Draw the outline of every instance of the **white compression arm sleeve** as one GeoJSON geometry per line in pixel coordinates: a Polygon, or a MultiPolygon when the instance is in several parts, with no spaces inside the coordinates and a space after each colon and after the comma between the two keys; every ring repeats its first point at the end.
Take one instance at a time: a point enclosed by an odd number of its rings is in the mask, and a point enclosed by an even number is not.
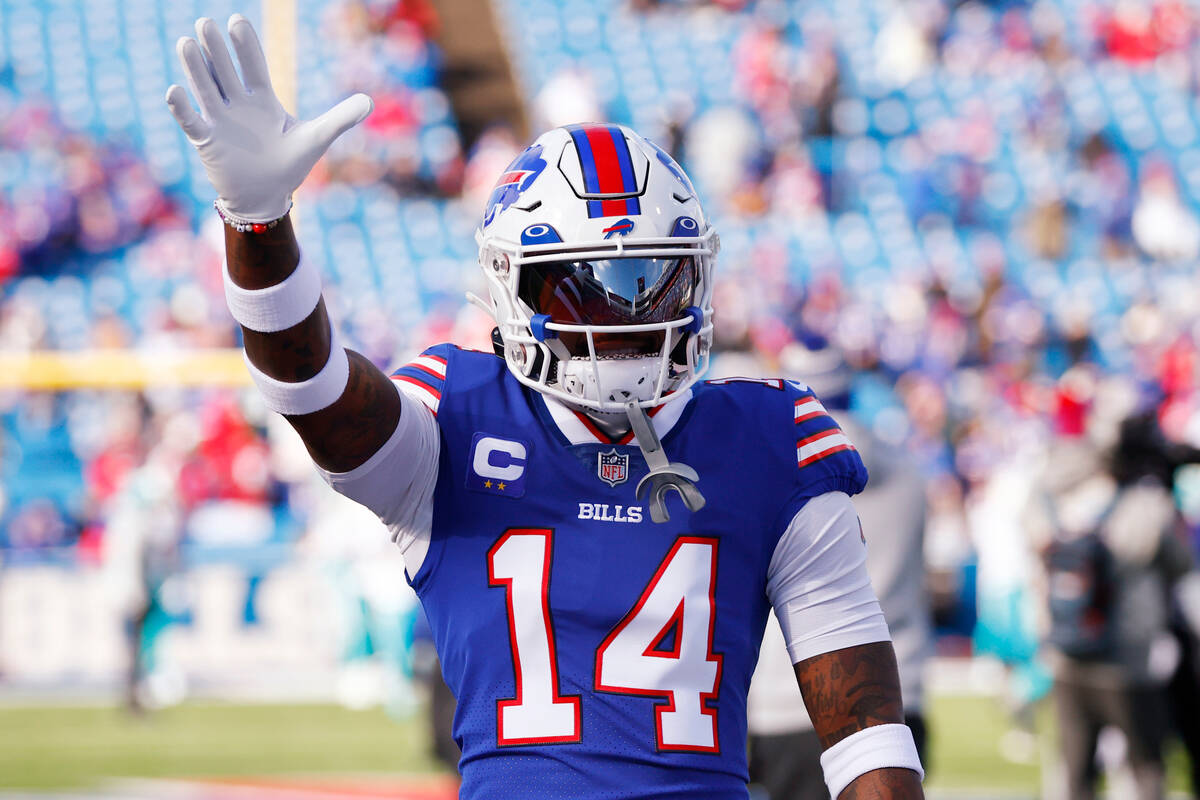
{"type": "Polygon", "coordinates": [[[891,640],[887,625],[869,580],[866,568],[866,549],[857,515],[848,496],[841,492],[832,492],[810,499],[794,517],[776,547],[768,569],[767,593],[780,623],[793,664],[819,654],[862,644],[891,640]]]}
{"type": "Polygon", "coordinates": [[[391,381],[399,393],[402,409],[397,428],[387,442],[363,464],[349,472],[333,473],[318,469],[324,479],[338,492],[370,509],[386,524],[404,556],[406,570],[410,578],[416,575],[428,550],[432,520],[433,495],[436,484],[440,451],[440,435],[435,416],[426,406],[403,391],[397,382],[391,381]]]}

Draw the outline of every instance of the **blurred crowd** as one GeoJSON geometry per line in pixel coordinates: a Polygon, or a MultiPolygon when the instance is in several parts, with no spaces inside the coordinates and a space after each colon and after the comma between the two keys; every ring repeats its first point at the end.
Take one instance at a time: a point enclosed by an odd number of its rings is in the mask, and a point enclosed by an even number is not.
{"type": "MultiPolygon", "coordinates": [[[[1148,74],[1187,94],[1200,82],[1200,17],[1191,5],[1175,2],[1066,5],[1043,3],[916,3],[890,8],[868,45],[874,56],[870,75],[847,54],[843,22],[815,7],[798,22],[779,17],[779,4],[760,3],[733,51],[734,80],[747,104],[673,117],[668,125],[691,172],[706,189],[724,230],[749,225],[752,242],[720,267],[727,278],[717,289],[719,347],[754,354],[767,370],[804,377],[788,353],[814,335],[833,343],[857,370],[855,402],[881,436],[917,455],[930,479],[932,523],[926,549],[932,568],[952,572],[978,561],[977,580],[1020,584],[1019,570],[1010,545],[989,561],[988,534],[1021,540],[1020,525],[980,521],[980,510],[1004,506],[1005,474],[1041,459],[1055,437],[1078,435],[1089,424],[1112,433],[1115,417],[1136,408],[1156,410],[1169,437],[1181,440],[1200,437],[1197,409],[1197,290],[1190,274],[1200,246],[1197,198],[1182,175],[1197,153],[1192,107],[1192,139],[1135,144],[1116,118],[1092,123],[1070,106],[1067,83],[1079,72],[1148,74]],[[798,270],[788,227],[830,229],[838,247],[798,270]],[[921,92],[963,80],[978,90],[921,122],[921,92]],[[855,228],[873,228],[882,252],[859,269],[854,266],[855,228]],[[991,86],[1005,79],[1026,92],[1020,105],[993,108],[986,102],[991,86]],[[998,215],[994,195],[1010,191],[1020,196],[1009,211],[998,215]],[[893,193],[902,203],[881,208],[873,201],[893,193]],[[888,109],[902,118],[887,132],[888,109]],[[1019,173],[1020,191],[1010,186],[1009,172],[1019,173]],[[912,237],[923,246],[908,259],[912,237]]],[[[1194,501],[1187,519],[1200,521],[1194,501]]]]}
{"type": "Polygon", "coordinates": [[[190,228],[191,221],[182,204],[168,196],[151,175],[144,159],[130,148],[99,141],[64,126],[45,102],[21,97],[0,81],[0,281],[20,275],[59,274],[88,259],[118,253],[121,249],[166,229],[190,228]]]}
{"type": "MultiPolygon", "coordinates": [[[[714,14],[735,36],[728,53],[735,103],[707,104],[677,93],[660,98],[653,137],[683,160],[725,241],[716,291],[718,367],[727,373],[777,373],[804,380],[813,341],[831,344],[852,368],[850,408],[875,437],[913,456],[928,481],[924,549],[943,652],[990,652],[1015,668],[1022,698],[1046,692],[1049,678],[1032,663],[1040,635],[1031,592],[1041,556],[1021,512],[1060,443],[1086,436],[1100,449],[1116,442],[1121,418],[1150,411],[1169,441],[1200,442],[1200,289],[1193,276],[1200,236],[1200,13],[1187,2],[874,2],[801,4],[758,2],[634,2],[617,9],[651,27],[714,14]]],[[[0,87],[0,349],[6,352],[93,347],[223,347],[237,344],[220,296],[220,228],[174,187],[159,186],[138,150],[66,128],[44,102],[0,87]]],[[[101,551],[104,526],[142,465],[167,460],[177,469],[175,538],[257,524],[286,539],[305,512],[304,477],[273,457],[263,415],[251,399],[215,390],[204,392],[0,394],[0,547],[15,559],[77,546],[81,555],[101,551]]],[[[512,131],[499,126],[464,144],[440,80],[437,17],[428,0],[343,0],[325,8],[314,64],[333,64],[328,86],[299,102],[318,105],[358,90],[372,94],[376,112],[333,149],[313,194],[385,182],[402,198],[459,198],[454,208],[480,211],[493,182],[521,145],[512,131]]],[[[621,115],[624,107],[585,63],[567,62],[529,91],[533,127],[621,115]]],[[[1200,473],[1183,469],[1172,486],[1188,531],[1200,527],[1200,473]]],[[[456,306],[429,314],[408,349],[465,328],[456,306]]],[[[471,344],[487,341],[470,316],[471,344]]]]}
{"type": "Polygon", "coordinates": [[[330,35],[322,40],[326,62],[336,65],[334,78],[337,96],[361,91],[370,95],[376,107],[361,129],[354,131],[336,145],[327,161],[328,180],[356,186],[384,182],[404,195],[452,196],[458,193],[462,178],[462,149],[448,97],[440,87],[442,55],[434,40],[439,22],[430,0],[352,0],[329,5],[322,28],[330,35]]]}
{"type": "MultiPolygon", "coordinates": [[[[65,125],[47,98],[22,96],[0,75],[0,258],[0,350],[8,354],[89,348],[170,351],[237,346],[236,329],[225,310],[220,275],[222,230],[196,199],[156,181],[149,161],[123,135],[101,136],[65,125]]],[[[0,394],[0,547],[16,558],[36,558],[78,546],[81,556],[98,557],[106,520],[130,474],[168,451],[181,477],[170,489],[178,495],[181,539],[194,512],[208,504],[236,501],[269,513],[270,518],[293,516],[279,478],[266,467],[264,422],[257,403],[228,390],[196,392],[0,394]]],[[[345,0],[322,11],[321,62],[338,66],[329,91],[339,97],[356,90],[371,93],[377,107],[365,127],[337,145],[315,184],[362,185],[384,182],[405,195],[455,195],[461,183],[461,148],[447,97],[439,87],[440,54],[432,39],[439,22],[426,0],[345,0]]],[[[384,362],[393,355],[366,348],[384,362]]],[[[270,522],[270,536],[287,527],[270,522]]]]}
{"type": "MultiPolygon", "coordinates": [[[[154,181],[145,159],[129,147],[102,141],[65,127],[45,103],[0,88],[0,170],[0,263],[0,348],[8,356],[41,350],[118,349],[139,346],[163,350],[232,346],[235,337],[221,298],[219,268],[221,256],[210,235],[195,232],[190,203],[154,181]]],[[[35,551],[87,543],[102,525],[104,504],[116,493],[128,471],[144,462],[152,445],[164,435],[167,417],[177,412],[188,417],[174,424],[174,430],[206,431],[201,437],[220,439],[225,434],[212,430],[205,404],[179,397],[148,406],[137,394],[104,393],[26,394],[9,391],[0,396],[0,546],[15,551],[35,551]]]]}

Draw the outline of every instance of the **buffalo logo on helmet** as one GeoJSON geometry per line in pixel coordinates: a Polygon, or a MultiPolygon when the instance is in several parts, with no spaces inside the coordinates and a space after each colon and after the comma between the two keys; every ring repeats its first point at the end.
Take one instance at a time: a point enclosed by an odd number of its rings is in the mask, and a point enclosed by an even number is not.
{"type": "Polygon", "coordinates": [[[624,218],[614,224],[603,229],[604,239],[609,239],[615,236],[626,236],[631,233],[635,226],[634,222],[628,218],[624,218]]]}
{"type": "Polygon", "coordinates": [[[628,476],[629,455],[618,453],[615,448],[609,451],[598,453],[597,473],[599,478],[606,483],[614,487],[626,481],[628,476]]]}
{"type": "Polygon", "coordinates": [[[484,226],[491,224],[497,212],[506,210],[519,198],[522,193],[529,189],[548,164],[541,156],[543,148],[541,144],[535,144],[528,148],[514,160],[500,177],[489,196],[484,217],[484,226]]]}

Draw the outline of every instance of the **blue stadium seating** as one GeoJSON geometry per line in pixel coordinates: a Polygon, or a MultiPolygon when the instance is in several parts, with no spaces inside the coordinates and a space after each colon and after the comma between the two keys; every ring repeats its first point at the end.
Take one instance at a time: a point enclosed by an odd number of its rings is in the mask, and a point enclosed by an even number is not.
{"type": "MultiPolygon", "coordinates": [[[[755,246],[777,245],[797,283],[832,266],[868,295],[881,273],[910,274],[948,263],[951,279],[969,287],[981,282],[981,253],[1000,250],[1008,275],[1041,304],[1051,308],[1069,296],[1086,296],[1098,313],[1123,308],[1150,285],[1165,287],[1187,275],[1188,266],[1105,261],[1102,224],[1085,218],[1073,223],[1062,263],[1049,264],[1031,251],[1020,229],[1047,190],[1062,191],[1080,143],[1099,132],[1136,179],[1144,162],[1155,157],[1174,170],[1186,202],[1200,212],[1200,102],[1162,70],[1131,67],[1090,53],[1083,26],[1066,26],[1066,47],[1085,56],[1054,69],[1033,59],[1000,73],[961,74],[938,65],[904,87],[892,87],[877,74],[875,40],[896,9],[893,0],[816,0],[810,3],[760,4],[752,14],[673,7],[637,14],[625,2],[597,3],[586,0],[493,0],[523,94],[531,99],[560,69],[577,64],[589,71],[610,117],[661,141],[666,130],[665,103],[686,96],[697,113],[724,106],[748,107],[731,80],[738,41],[764,18],[775,24],[791,44],[802,48],[810,16],[823,14],[833,30],[841,83],[838,135],[805,142],[821,176],[839,188],[833,210],[797,221],[780,208],[754,219],[737,218],[722,197],[705,196],[723,238],[722,270],[748,270],[755,246]],[[961,117],[979,105],[988,109],[996,140],[992,154],[975,162],[951,152],[933,153],[931,164],[916,163],[897,138],[961,117]],[[1059,115],[1059,103],[1068,146],[1036,146],[1028,140],[1030,114],[1059,115]],[[966,167],[979,172],[979,198],[964,196],[948,178],[966,167]]],[[[173,47],[201,12],[220,20],[237,10],[262,23],[258,5],[235,0],[0,0],[0,115],[13,98],[45,98],[68,129],[101,139],[128,143],[144,157],[155,179],[187,203],[198,221],[209,213],[212,192],[197,157],[164,108],[164,87],[183,78],[173,47]]],[[[333,184],[305,194],[300,233],[306,255],[318,262],[332,287],[331,302],[355,344],[354,309],[381,306],[406,331],[431,307],[455,307],[474,278],[472,230],[478,212],[456,200],[402,195],[387,185],[356,187],[333,184]]],[[[90,320],[118,312],[136,334],[178,280],[147,268],[137,245],[68,263],[58,276],[25,276],[0,286],[0,302],[31,302],[44,311],[51,347],[76,348],[86,346],[90,320]]],[[[387,73],[415,97],[417,174],[427,181],[460,152],[460,137],[452,109],[437,83],[438,56],[433,48],[387,73]]],[[[298,0],[300,116],[310,118],[341,98],[336,43],[324,32],[330,0],[298,0]]],[[[33,156],[0,150],[0,198],[49,181],[33,156]]],[[[1110,315],[1097,323],[1101,359],[1118,366],[1128,356],[1104,328],[1115,324],[1110,315]]],[[[1082,16],[1085,0],[1054,0],[1068,20],[1082,16]]],[[[60,447],[32,436],[32,452],[60,447]]],[[[982,9],[994,26],[1001,12],[982,9]]]]}

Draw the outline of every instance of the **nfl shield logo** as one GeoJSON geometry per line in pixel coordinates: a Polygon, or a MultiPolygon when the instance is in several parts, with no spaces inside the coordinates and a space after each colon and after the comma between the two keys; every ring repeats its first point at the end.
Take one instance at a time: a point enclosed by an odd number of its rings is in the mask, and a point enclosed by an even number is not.
{"type": "Polygon", "coordinates": [[[607,452],[598,453],[598,463],[597,474],[600,479],[613,487],[627,480],[629,458],[628,454],[620,454],[614,449],[607,452]]]}

